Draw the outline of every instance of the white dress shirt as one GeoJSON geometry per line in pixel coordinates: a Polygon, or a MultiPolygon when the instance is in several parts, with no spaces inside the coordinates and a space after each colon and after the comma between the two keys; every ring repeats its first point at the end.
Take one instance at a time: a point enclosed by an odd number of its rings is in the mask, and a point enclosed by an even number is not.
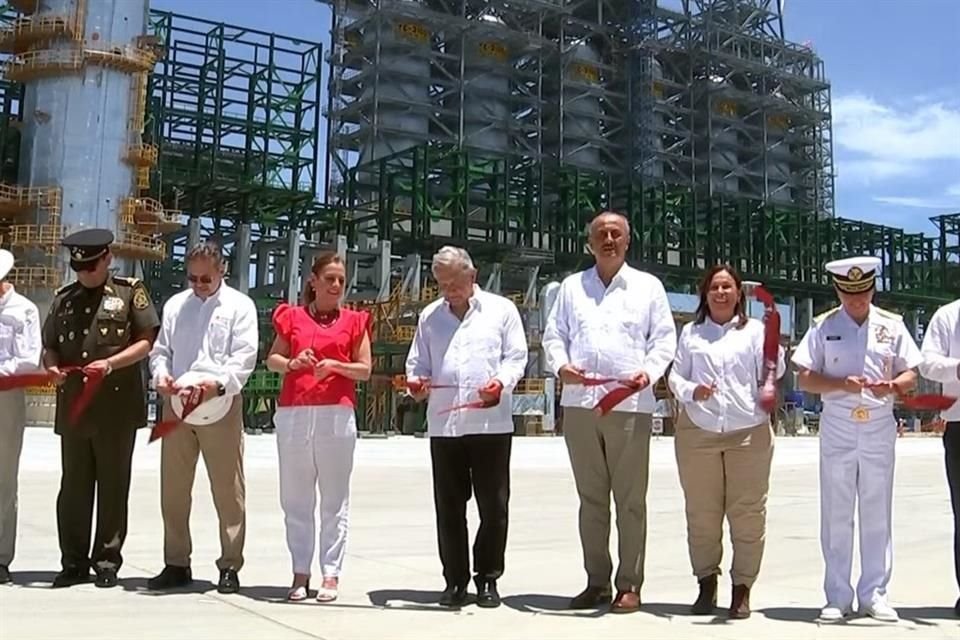
{"type": "MultiPolygon", "coordinates": [[[[627,378],[644,371],[650,380],[649,386],[618,404],[613,411],[651,414],[655,408],[654,388],[674,358],[677,342],[676,327],[664,287],[657,277],[624,264],[607,287],[603,284],[595,267],[569,276],[562,282],[541,339],[548,366],[556,375],[566,363],[581,368],[589,375],[601,377],[627,378]]],[[[593,409],[604,395],[618,387],[617,382],[599,386],[563,385],[561,406],[593,409]]]]}
{"type": "Polygon", "coordinates": [[[40,360],[42,348],[41,337],[41,328],[38,309],[35,304],[15,291],[11,284],[8,290],[0,296],[0,377],[38,371],[40,367],[40,360]]]}
{"type": "MultiPolygon", "coordinates": [[[[929,322],[924,337],[921,351],[924,359],[920,366],[920,371],[926,378],[941,383],[944,395],[960,398],[960,299],[938,309],[929,322]]],[[[960,402],[956,402],[954,406],[942,412],[941,417],[948,422],[960,421],[960,402]]]]}
{"type": "Polygon", "coordinates": [[[155,385],[162,376],[170,376],[175,380],[188,371],[205,373],[225,386],[227,396],[239,394],[256,365],[259,346],[259,331],[257,311],[254,302],[246,295],[230,287],[224,281],[216,292],[203,301],[190,290],[179,292],[167,301],[163,309],[161,329],[150,354],[150,367],[155,385]]]}
{"type": "MultiPolygon", "coordinates": [[[[668,383],[673,392],[683,404],[689,418],[697,427],[712,432],[728,432],[754,427],[767,422],[770,416],[758,405],[764,371],[764,324],[758,320],[750,318],[742,328],[737,328],[739,317],[719,326],[708,316],[702,324],[692,322],[685,325],[680,335],[676,357],[668,377],[668,383]],[[713,395],[703,402],[694,401],[694,392],[699,384],[716,386],[713,395]]],[[[777,365],[776,378],[781,379],[785,372],[784,350],[780,346],[777,365]]]]}
{"type": "MultiPolygon", "coordinates": [[[[907,330],[900,316],[871,305],[867,320],[860,326],[840,306],[816,318],[813,325],[806,333],[792,356],[792,362],[798,366],[831,377],[841,379],[852,376],[863,376],[871,380],[891,380],[906,370],[918,367],[923,359],[919,349],[907,330]]],[[[858,395],[842,391],[833,391],[822,394],[824,416],[855,422],[861,422],[892,418],[894,395],[879,397],[865,388],[858,395]]]]}
{"type": "Polygon", "coordinates": [[[428,377],[433,385],[453,385],[459,388],[437,388],[430,391],[427,410],[428,435],[432,437],[452,437],[475,434],[513,433],[514,429],[512,417],[512,390],[524,375],[528,359],[528,348],[525,333],[517,307],[509,299],[484,291],[476,285],[462,322],[452,311],[448,303],[442,299],[432,302],[420,314],[416,331],[406,362],[406,374],[409,381],[428,377]],[[477,390],[495,378],[504,385],[500,403],[492,408],[460,410],[440,415],[445,409],[480,399],[477,390]]]}

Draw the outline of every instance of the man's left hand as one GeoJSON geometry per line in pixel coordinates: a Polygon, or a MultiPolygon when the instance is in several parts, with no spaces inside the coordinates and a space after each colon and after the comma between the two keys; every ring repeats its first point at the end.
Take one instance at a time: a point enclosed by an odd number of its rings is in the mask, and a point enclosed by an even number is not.
{"type": "Polygon", "coordinates": [[[638,391],[643,389],[650,385],[650,381],[649,376],[644,372],[641,371],[635,375],[631,378],[631,382],[635,385],[638,391]]]}
{"type": "MultiPolygon", "coordinates": [[[[214,398],[219,396],[218,383],[214,380],[205,380],[198,385],[202,393],[201,402],[214,398]]],[[[185,401],[189,398],[192,392],[191,386],[186,388],[180,388],[177,392],[180,397],[185,401]]]]}
{"type": "Polygon", "coordinates": [[[499,399],[503,389],[503,385],[499,380],[493,379],[479,389],[479,398],[485,402],[491,402],[499,399]]]}

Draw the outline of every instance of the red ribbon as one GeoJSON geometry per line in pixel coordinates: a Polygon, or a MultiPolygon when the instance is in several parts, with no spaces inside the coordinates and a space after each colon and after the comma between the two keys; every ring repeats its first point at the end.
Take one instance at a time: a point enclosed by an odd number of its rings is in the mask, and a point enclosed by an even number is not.
{"type": "Polygon", "coordinates": [[[776,375],[779,356],[781,320],[773,295],[762,286],[755,286],[754,295],[764,305],[765,309],[763,320],[764,328],[763,367],[761,391],[759,402],[762,409],[768,413],[772,412],[776,405],[776,375]]]}
{"type": "Polygon", "coordinates": [[[438,415],[445,415],[456,411],[468,409],[483,409],[495,407],[500,404],[502,388],[499,388],[493,393],[494,397],[486,400],[480,399],[453,406],[438,412],[438,415]]]}
{"type": "Polygon", "coordinates": [[[182,416],[179,418],[175,418],[163,421],[156,425],[151,431],[149,439],[150,443],[167,435],[173,431],[184,422],[189,415],[203,403],[204,399],[204,394],[202,386],[187,386],[181,390],[187,392],[182,411],[182,416]]]}
{"type": "MultiPolygon", "coordinates": [[[[96,370],[81,366],[74,365],[59,367],[60,372],[67,375],[81,373],[84,377],[84,383],[82,392],[69,409],[68,415],[70,424],[76,425],[90,404],[105,376],[105,372],[100,369],[96,370]]],[[[0,377],[0,391],[41,386],[55,383],[57,376],[48,372],[41,373],[35,372],[0,377]]]]}
{"type": "Polygon", "coordinates": [[[596,414],[602,417],[611,412],[615,407],[628,398],[641,390],[640,385],[632,380],[617,380],[618,386],[603,396],[593,410],[596,414]]]}
{"type": "Polygon", "coordinates": [[[949,409],[957,402],[957,398],[938,394],[920,394],[911,396],[903,395],[899,395],[899,399],[904,407],[916,410],[943,411],[949,409]]]}

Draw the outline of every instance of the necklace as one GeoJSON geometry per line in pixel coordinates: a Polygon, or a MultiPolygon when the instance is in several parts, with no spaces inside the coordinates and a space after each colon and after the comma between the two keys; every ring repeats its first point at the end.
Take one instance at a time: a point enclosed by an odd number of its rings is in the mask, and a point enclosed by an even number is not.
{"type": "Polygon", "coordinates": [[[339,308],[335,308],[329,311],[321,312],[315,308],[315,304],[311,303],[309,310],[312,317],[317,324],[325,328],[328,328],[336,322],[340,314],[339,308]]]}

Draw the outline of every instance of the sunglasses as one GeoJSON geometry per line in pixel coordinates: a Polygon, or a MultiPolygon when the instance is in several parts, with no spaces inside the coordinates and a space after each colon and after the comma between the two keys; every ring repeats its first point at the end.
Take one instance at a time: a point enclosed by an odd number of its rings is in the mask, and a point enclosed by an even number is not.
{"type": "Polygon", "coordinates": [[[198,276],[192,275],[188,275],[187,278],[188,281],[193,284],[199,283],[206,284],[210,284],[213,282],[213,278],[208,275],[198,276]]]}

